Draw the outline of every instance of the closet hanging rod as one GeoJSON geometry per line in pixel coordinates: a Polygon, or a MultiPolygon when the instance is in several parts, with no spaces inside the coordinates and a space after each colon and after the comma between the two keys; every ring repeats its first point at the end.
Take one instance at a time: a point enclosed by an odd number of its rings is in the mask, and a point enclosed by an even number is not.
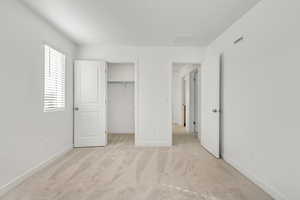
{"type": "Polygon", "coordinates": [[[108,81],[108,83],[115,84],[123,84],[130,83],[134,83],[134,81],[108,81]]]}

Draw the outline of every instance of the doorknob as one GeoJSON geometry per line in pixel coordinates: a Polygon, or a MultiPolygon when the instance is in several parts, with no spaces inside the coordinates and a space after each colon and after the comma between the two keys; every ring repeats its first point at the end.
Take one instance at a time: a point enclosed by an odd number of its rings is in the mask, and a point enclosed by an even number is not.
{"type": "Polygon", "coordinates": [[[76,107],[75,106],[74,111],[79,111],[79,109],[80,108],[76,107]]]}
{"type": "Polygon", "coordinates": [[[212,112],[214,113],[218,113],[220,111],[217,109],[213,109],[212,112]]]}

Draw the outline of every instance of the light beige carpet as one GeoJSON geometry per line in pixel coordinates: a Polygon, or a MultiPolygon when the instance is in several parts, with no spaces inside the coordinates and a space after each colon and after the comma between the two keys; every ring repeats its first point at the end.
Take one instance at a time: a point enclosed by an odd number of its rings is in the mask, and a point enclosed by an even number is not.
{"type": "Polygon", "coordinates": [[[201,147],[199,141],[194,137],[185,133],[184,129],[176,128],[174,136],[174,146],[169,148],[148,148],[134,147],[134,135],[110,135],[110,144],[104,148],[89,148],[75,149],[36,174],[24,182],[1,199],[2,200],[271,200],[272,198],[231,167],[222,161],[214,158],[201,147]]]}

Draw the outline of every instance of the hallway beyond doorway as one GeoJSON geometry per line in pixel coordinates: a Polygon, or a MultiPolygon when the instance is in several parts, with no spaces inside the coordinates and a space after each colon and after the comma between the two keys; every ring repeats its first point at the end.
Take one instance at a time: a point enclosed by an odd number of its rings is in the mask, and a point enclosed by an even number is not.
{"type": "Polygon", "coordinates": [[[190,133],[187,131],[186,127],[176,124],[173,124],[173,135],[186,135],[190,133]]]}

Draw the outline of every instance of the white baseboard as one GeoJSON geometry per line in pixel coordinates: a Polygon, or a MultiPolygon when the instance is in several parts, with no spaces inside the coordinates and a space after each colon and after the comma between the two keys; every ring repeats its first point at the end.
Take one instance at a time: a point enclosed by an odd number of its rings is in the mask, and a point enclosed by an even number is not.
{"type": "Polygon", "coordinates": [[[15,187],[34,174],[62,156],[66,153],[72,150],[73,146],[67,146],[61,151],[52,156],[48,159],[42,162],[36,166],[26,171],[26,172],[19,176],[14,179],[5,185],[1,186],[0,189],[0,197],[2,196],[15,187]]]}
{"type": "Polygon", "coordinates": [[[244,175],[248,178],[254,183],[260,187],[266,192],[270,195],[276,200],[288,200],[288,198],[284,195],[277,189],[270,184],[265,181],[263,181],[263,178],[257,176],[249,170],[247,168],[243,167],[232,159],[229,158],[225,155],[223,155],[223,157],[224,161],[228,163],[235,168],[244,175]]]}
{"type": "Polygon", "coordinates": [[[171,147],[172,145],[172,143],[168,141],[136,141],[135,144],[135,146],[140,147],[144,147],[142,146],[147,147],[171,147]]]}

